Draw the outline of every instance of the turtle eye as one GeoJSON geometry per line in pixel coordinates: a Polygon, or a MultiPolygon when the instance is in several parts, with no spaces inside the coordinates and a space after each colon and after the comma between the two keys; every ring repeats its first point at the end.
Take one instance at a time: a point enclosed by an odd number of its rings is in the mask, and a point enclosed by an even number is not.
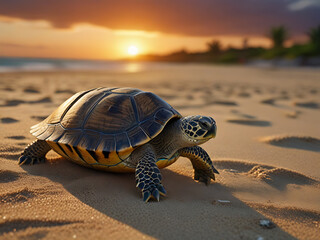
{"type": "Polygon", "coordinates": [[[199,124],[202,129],[209,130],[211,128],[212,124],[213,123],[209,120],[211,119],[208,119],[204,117],[205,118],[199,119],[199,124]]]}

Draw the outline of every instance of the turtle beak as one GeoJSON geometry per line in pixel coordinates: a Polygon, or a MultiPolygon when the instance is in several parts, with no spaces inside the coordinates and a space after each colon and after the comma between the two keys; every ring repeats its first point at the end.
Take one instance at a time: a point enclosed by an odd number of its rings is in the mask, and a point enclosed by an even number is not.
{"type": "Polygon", "coordinates": [[[204,136],[204,138],[209,138],[207,139],[214,138],[216,136],[217,128],[215,122],[204,136]]]}

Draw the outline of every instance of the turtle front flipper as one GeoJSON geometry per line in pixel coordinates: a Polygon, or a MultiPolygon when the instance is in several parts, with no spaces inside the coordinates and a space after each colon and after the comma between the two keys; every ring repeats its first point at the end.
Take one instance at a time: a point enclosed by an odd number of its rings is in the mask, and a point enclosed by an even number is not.
{"type": "MultiPolygon", "coordinates": [[[[167,193],[161,183],[161,179],[162,179],[160,171],[156,164],[156,160],[155,155],[151,148],[144,148],[139,150],[144,153],[137,164],[135,173],[137,188],[141,189],[143,197],[143,201],[148,202],[151,197],[154,197],[158,202],[160,198],[160,194],[164,196],[167,193]]],[[[137,154],[140,155],[142,154],[137,154]]]]}
{"type": "Polygon", "coordinates": [[[211,160],[208,154],[205,150],[198,146],[193,146],[195,147],[188,147],[180,149],[179,152],[180,156],[186,157],[190,159],[194,169],[194,179],[203,182],[207,185],[210,183],[211,179],[215,180],[215,176],[214,173],[219,174],[217,170],[213,165],[211,160]]]}
{"type": "Polygon", "coordinates": [[[18,161],[19,165],[25,164],[29,164],[31,165],[37,163],[43,162],[46,160],[45,156],[50,149],[51,151],[51,148],[46,141],[42,140],[36,140],[27,146],[21,154],[18,161]]]}

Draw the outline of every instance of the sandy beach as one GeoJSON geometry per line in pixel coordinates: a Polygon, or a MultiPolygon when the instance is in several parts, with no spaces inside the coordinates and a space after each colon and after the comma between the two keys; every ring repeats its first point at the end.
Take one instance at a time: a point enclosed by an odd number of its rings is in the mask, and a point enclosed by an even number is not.
{"type": "Polygon", "coordinates": [[[183,64],[166,65],[162,67],[138,71],[133,64],[132,72],[112,71],[18,72],[0,73],[0,127],[1,131],[0,156],[0,239],[260,239],[319,239],[320,231],[320,69],[295,68],[281,69],[183,64]],[[140,191],[136,188],[134,174],[119,174],[102,172],[76,165],[50,150],[47,163],[30,166],[18,166],[17,161],[24,148],[35,139],[29,132],[31,126],[43,120],[63,102],[77,92],[92,88],[113,86],[138,88],[158,94],[184,116],[201,114],[213,117],[217,123],[217,137],[202,145],[212,158],[214,165],[220,172],[215,181],[208,186],[193,180],[193,167],[188,159],[180,158],[177,162],[161,171],[167,195],[159,201],[142,202],[140,191]],[[260,226],[260,220],[271,220],[270,228],[260,226]]]}

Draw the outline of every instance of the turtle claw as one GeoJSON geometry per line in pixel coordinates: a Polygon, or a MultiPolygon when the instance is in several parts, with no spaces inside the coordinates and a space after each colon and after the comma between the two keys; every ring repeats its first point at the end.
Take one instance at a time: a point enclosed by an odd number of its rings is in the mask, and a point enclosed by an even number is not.
{"type": "Polygon", "coordinates": [[[162,185],[160,184],[156,184],[158,185],[153,184],[148,186],[146,190],[146,188],[142,189],[142,194],[144,203],[145,202],[147,202],[151,199],[149,198],[153,198],[159,202],[160,200],[160,195],[164,196],[166,195],[166,191],[162,185]]]}
{"type": "Polygon", "coordinates": [[[220,174],[216,168],[212,166],[212,169],[214,173],[219,174],[220,174]]]}
{"type": "Polygon", "coordinates": [[[209,185],[211,181],[212,180],[210,179],[215,180],[215,177],[213,172],[212,171],[208,171],[197,169],[196,171],[195,169],[194,176],[194,180],[198,180],[197,181],[205,183],[207,185],[209,185]]]}
{"type": "Polygon", "coordinates": [[[148,202],[151,197],[151,195],[150,191],[147,191],[143,192],[143,200],[144,202],[148,202]]]}
{"type": "Polygon", "coordinates": [[[43,162],[45,162],[45,157],[31,157],[27,155],[21,155],[19,158],[18,163],[19,165],[23,165],[23,164],[27,165],[31,165],[43,162]]]}
{"type": "Polygon", "coordinates": [[[28,159],[28,157],[23,155],[19,157],[18,163],[19,165],[23,165],[25,162],[26,164],[26,162],[28,159]]]}
{"type": "Polygon", "coordinates": [[[159,190],[158,189],[154,189],[152,193],[152,195],[159,203],[160,197],[159,190]]]}
{"type": "Polygon", "coordinates": [[[161,184],[157,186],[157,188],[159,192],[162,196],[166,196],[166,194],[167,194],[165,189],[161,184]]]}

